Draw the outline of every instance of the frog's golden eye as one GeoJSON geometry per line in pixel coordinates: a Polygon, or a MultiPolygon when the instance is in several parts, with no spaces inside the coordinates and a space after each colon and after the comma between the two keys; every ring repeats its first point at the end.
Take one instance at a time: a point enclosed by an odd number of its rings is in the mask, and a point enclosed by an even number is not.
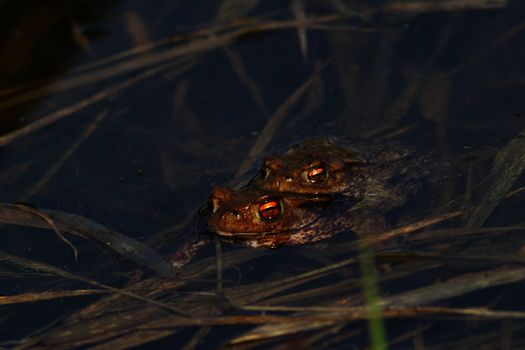
{"type": "Polygon", "coordinates": [[[316,166],[311,168],[306,171],[306,177],[308,181],[314,184],[322,182],[327,176],[327,171],[323,164],[316,166]]]}
{"type": "Polygon", "coordinates": [[[259,216],[264,220],[268,221],[272,221],[277,219],[281,217],[282,213],[282,207],[279,201],[275,199],[267,199],[265,202],[260,204],[258,210],[259,216]]]}

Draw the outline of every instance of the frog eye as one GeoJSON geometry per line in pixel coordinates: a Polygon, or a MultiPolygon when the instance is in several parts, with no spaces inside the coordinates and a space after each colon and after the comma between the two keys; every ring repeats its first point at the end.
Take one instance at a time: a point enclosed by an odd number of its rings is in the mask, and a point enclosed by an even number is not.
{"type": "Polygon", "coordinates": [[[314,184],[319,183],[324,180],[327,176],[327,171],[324,165],[318,165],[307,170],[306,173],[306,177],[308,181],[314,184]]]}
{"type": "Polygon", "coordinates": [[[264,220],[268,221],[272,221],[281,217],[282,213],[282,207],[279,201],[275,199],[269,199],[265,201],[266,202],[260,204],[258,210],[259,216],[264,220]]]}

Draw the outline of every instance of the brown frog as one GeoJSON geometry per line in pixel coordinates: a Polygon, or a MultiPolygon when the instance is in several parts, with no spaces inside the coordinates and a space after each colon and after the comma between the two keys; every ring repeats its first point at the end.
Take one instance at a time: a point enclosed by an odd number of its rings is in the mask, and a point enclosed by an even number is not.
{"type": "MultiPolygon", "coordinates": [[[[362,141],[331,139],[308,140],[290,148],[283,156],[268,158],[264,161],[263,169],[251,182],[249,187],[237,190],[215,187],[209,201],[207,229],[225,240],[250,246],[274,248],[283,244],[301,244],[321,240],[342,232],[352,231],[361,235],[377,233],[386,227],[383,213],[403,204],[410,193],[415,191],[424,178],[432,173],[432,169],[440,166],[441,162],[431,162],[432,157],[392,141],[362,141]]],[[[194,249],[181,250],[185,255],[175,254],[172,260],[175,265],[194,254],[194,249]]],[[[195,248],[203,242],[192,244],[195,248]]]]}
{"type": "MultiPolygon", "coordinates": [[[[339,220],[329,222],[333,216],[337,216],[334,210],[329,210],[332,202],[332,197],[328,195],[284,195],[250,187],[237,190],[215,187],[209,199],[207,209],[200,213],[206,218],[207,230],[219,236],[221,240],[253,247],[261,247],[274,248],[284,244],[299,244],[315,241],[332,236],[347,227],[349,222],[345,216],[340,216],[339,220]]],[[[173,252],[170,258],[173,265],[178,268],[188,263],[200,248],[210,242],[210,237],[201,230],[197,230],[177,249],[173,252]]]]}
{"type": "Polygon", "coordinates": [[[334,201],[331,195],[285,194],[267,191],[251,187],[238,190],[232,190],[225,188],[215,188],[210,199],[210,216],[208,222],[208,230],[216,234],[225,240],[236,243],[241,243],[248,246],[274,248],[284,244],[302,244],[321,240],[342,232],[349,231],[360,233],[374,233],[384,226],[383,220],[370,211],[362,210],[358,202],[349,200],[343,201],[334,201]]]}
{"type": "Polygon", "coordinates": [[[404,204],[408,195],[416,191],[421,183],[421,179],[430,177],[442,163],[436,161],[435,157],[394,141],[361,141],[345,138],[310,139],[290,148],[281,157],[269,157],[264,159],[262,169],[250,184],[265,190],[286,193],[321,194],[337,194],[358,199],[364,208],[386,210],[404,204]]]}
{"type": "Polygon", "coordinates": [[[210,216],[208,222],[208,229],[226,240],[254,247],[263,246],[271,248],[284,244],[299,244],[326,238],[332,234],[326,227],[326,220],[329,215],[328,209],[332,201],[331,197],[327,195],[297,195],[291,194],[285,195],[266,191],[251,187],[238,190],[233,190],[218,187],[213,189],[209,204],[210,216]]]}

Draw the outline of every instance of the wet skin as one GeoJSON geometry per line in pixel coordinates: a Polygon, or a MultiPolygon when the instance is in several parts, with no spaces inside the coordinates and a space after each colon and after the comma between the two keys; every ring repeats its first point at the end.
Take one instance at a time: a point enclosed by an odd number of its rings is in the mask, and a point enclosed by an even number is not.
{"type": "Polygon", "coordinates": [[[208,222],[208,230],[215,233],[224,239],[254,247],[262,246],[272,248],[285,244],[300,244],[324,239],[353,225],[344,215],[335,220],[337,215],[334,209],[331,196],[325,195],[299,195],[274,193],[250,187],[238,190],[232,190],[224,188],[215,188],[210,199],[209,207],[211,212],[208,222]]]}
{"type": "MultiPolygon", "coordinates": [[[[262,171],[252,180],[249,187],[237,190],[215,188],[209,200],[207,229],[224,240],[249,246],[274,248],[284,244],[302,244],[327,238],[339,233],[352,231],[360,235],[371,235],[387,229],[383,214],[394,208],[402,206],[408,197],[416,191],[423,182],[437,176],[446,164],[435,157],[392,141],[360,141],[333,138],[309,140],[292,147],[280,157],[273,157],[265,159],[262,171]]],[[[179,266],[188,261],[203,241],[197,239],[171,258],[175,266],[179,266]]]]}
{"type": "MultiPolygon", "coordinates": [[[[373,234],[384,230],[384,222],[382,216],[377,216],[375,212],[361,209],[357,201],[347,198],[343,201],[334,201],[332,195],[284,194],[271,192],[253,187],[236,190],[218,187],[213,189],[208,203],[207,224],[207,230],[219,236],[221,240],[253,247],[275,248],[285,244],[303,244],[317,241],[331,237],[336,234],[351,231],[360,234],[373,234]]],[[[171,259],[173,266],[179,268],[189,262],[199,248],[209,242],[209,237],[197,234],[172,254],[171,259]]]]}
{"type": "Polygon", "coordinates": [[[216,188],[210,200],[211,215],[208,224],[208,230],[233,241],[241,241],[247,245],[274,247],[284,243],[299,244],[320,240],[341,232],[350,230],[362,235],[374,234],[386,228],[383,214],[394,208],[402,206],[408,197],[415,192],[423,182],[437,175],[444,166],[436,157],[392,141],[361,141],[331,138],[308,140],[290,148],[281,157],[269,157],[264,160],[261,172],[252,180],[249,188],[234,190],[216,188]]]}
{"type": "MultiPolygon", "coordinates": [[[[346,216],[340,214],[338,219],[331,222],[331,218],[337,215],[332,206],[332,197],[328,195],[283,195],[266,191],[252,187],[237,190],[215,187],[209,199],[206,216],[207,220],[207,230],[219,236],[221,240],[253,247],[260,247],[275,248],[284,244],[299,244],[316,241],[330,236],[341,231],[350,224],[346,216]]],[[[210,242],[208,235],[202,235],[199,230],[191,239],[187,241],[171,255],[170,260],[174,267],[179,268],[189,262],[200,247],[210,242]]]]}
{"type": "MultiPolygon", "coordinates": [[[[237,190],[217,187],[213,190],[208,206],[207,229],[224,240],[249,246],[274,248],[284,244],[303,244],[327,238],[339,233],[351,231],[361,235],[372,235],[385,230],[387,225],[383,215],[391,209],[402,206],[408,197],[415,192],[423,182],[437,178],[446,164],[439,158],[392,141],[360,141],[332,138],[307,140],[287,150],[282,156],[265,158],[262,170],[251,182],[249,187],[237,190]]],[[[199,247],[209,240],[197,234],[192,241],[187,243],[172,255],[171,260],[174,266],[179,267],[187,263],[199,247]]]]}
{"type": "Polygon", "coordinates": [[[440,166],[433,157],[394,141],[359,141],[348,139],[316,139],[308,140],[290,148],[285,154],[279,157],[269,157],[264,160],[261,172],[252,180],[251,185],[269,191],[285,193],[310,194],[336,194],[360,200],[363,207],[371,209],[387,210],[402,205],[409,194],[416,191],[422,178],[427,177],[436,172],[435,168],[440,166]]]}

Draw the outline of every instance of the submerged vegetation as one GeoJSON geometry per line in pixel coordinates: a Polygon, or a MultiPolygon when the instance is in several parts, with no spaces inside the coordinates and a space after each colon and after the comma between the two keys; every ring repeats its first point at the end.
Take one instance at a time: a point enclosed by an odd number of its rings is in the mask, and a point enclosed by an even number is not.
{"type": "Polygon", "coordinates": [[[0,126],[0,249],[0,349],[118,349],[150,345],[183,348],[302,348],[309,349],[364,348],[466,349],[477,348],[523,348],[525,265],[524,223],[525,109],[522,93],[525,77],[523,6],[507,0],[312,1],[292,0],[284,2],[224,0],[214,6],[205,1],[74,2],[59,0],[22,8],[12,4],[0,4],[6,35],[0,37],[0,126]],[[307,244],[273,249],[244,247],[219,241],[202,247],[193,260],[182,266],[172,266],[168,257],[202,231],[200,211],[215,184],[239,188],[255,175],[264,155],[279,153],[300,139],[329,135],[369,139],[395,139],[442,155],[450,162],[443,179],[424,188],[421,195],[389,214],[389,223],[378,235],[357,238],[353,235],[341,235],[307,244]]]}

